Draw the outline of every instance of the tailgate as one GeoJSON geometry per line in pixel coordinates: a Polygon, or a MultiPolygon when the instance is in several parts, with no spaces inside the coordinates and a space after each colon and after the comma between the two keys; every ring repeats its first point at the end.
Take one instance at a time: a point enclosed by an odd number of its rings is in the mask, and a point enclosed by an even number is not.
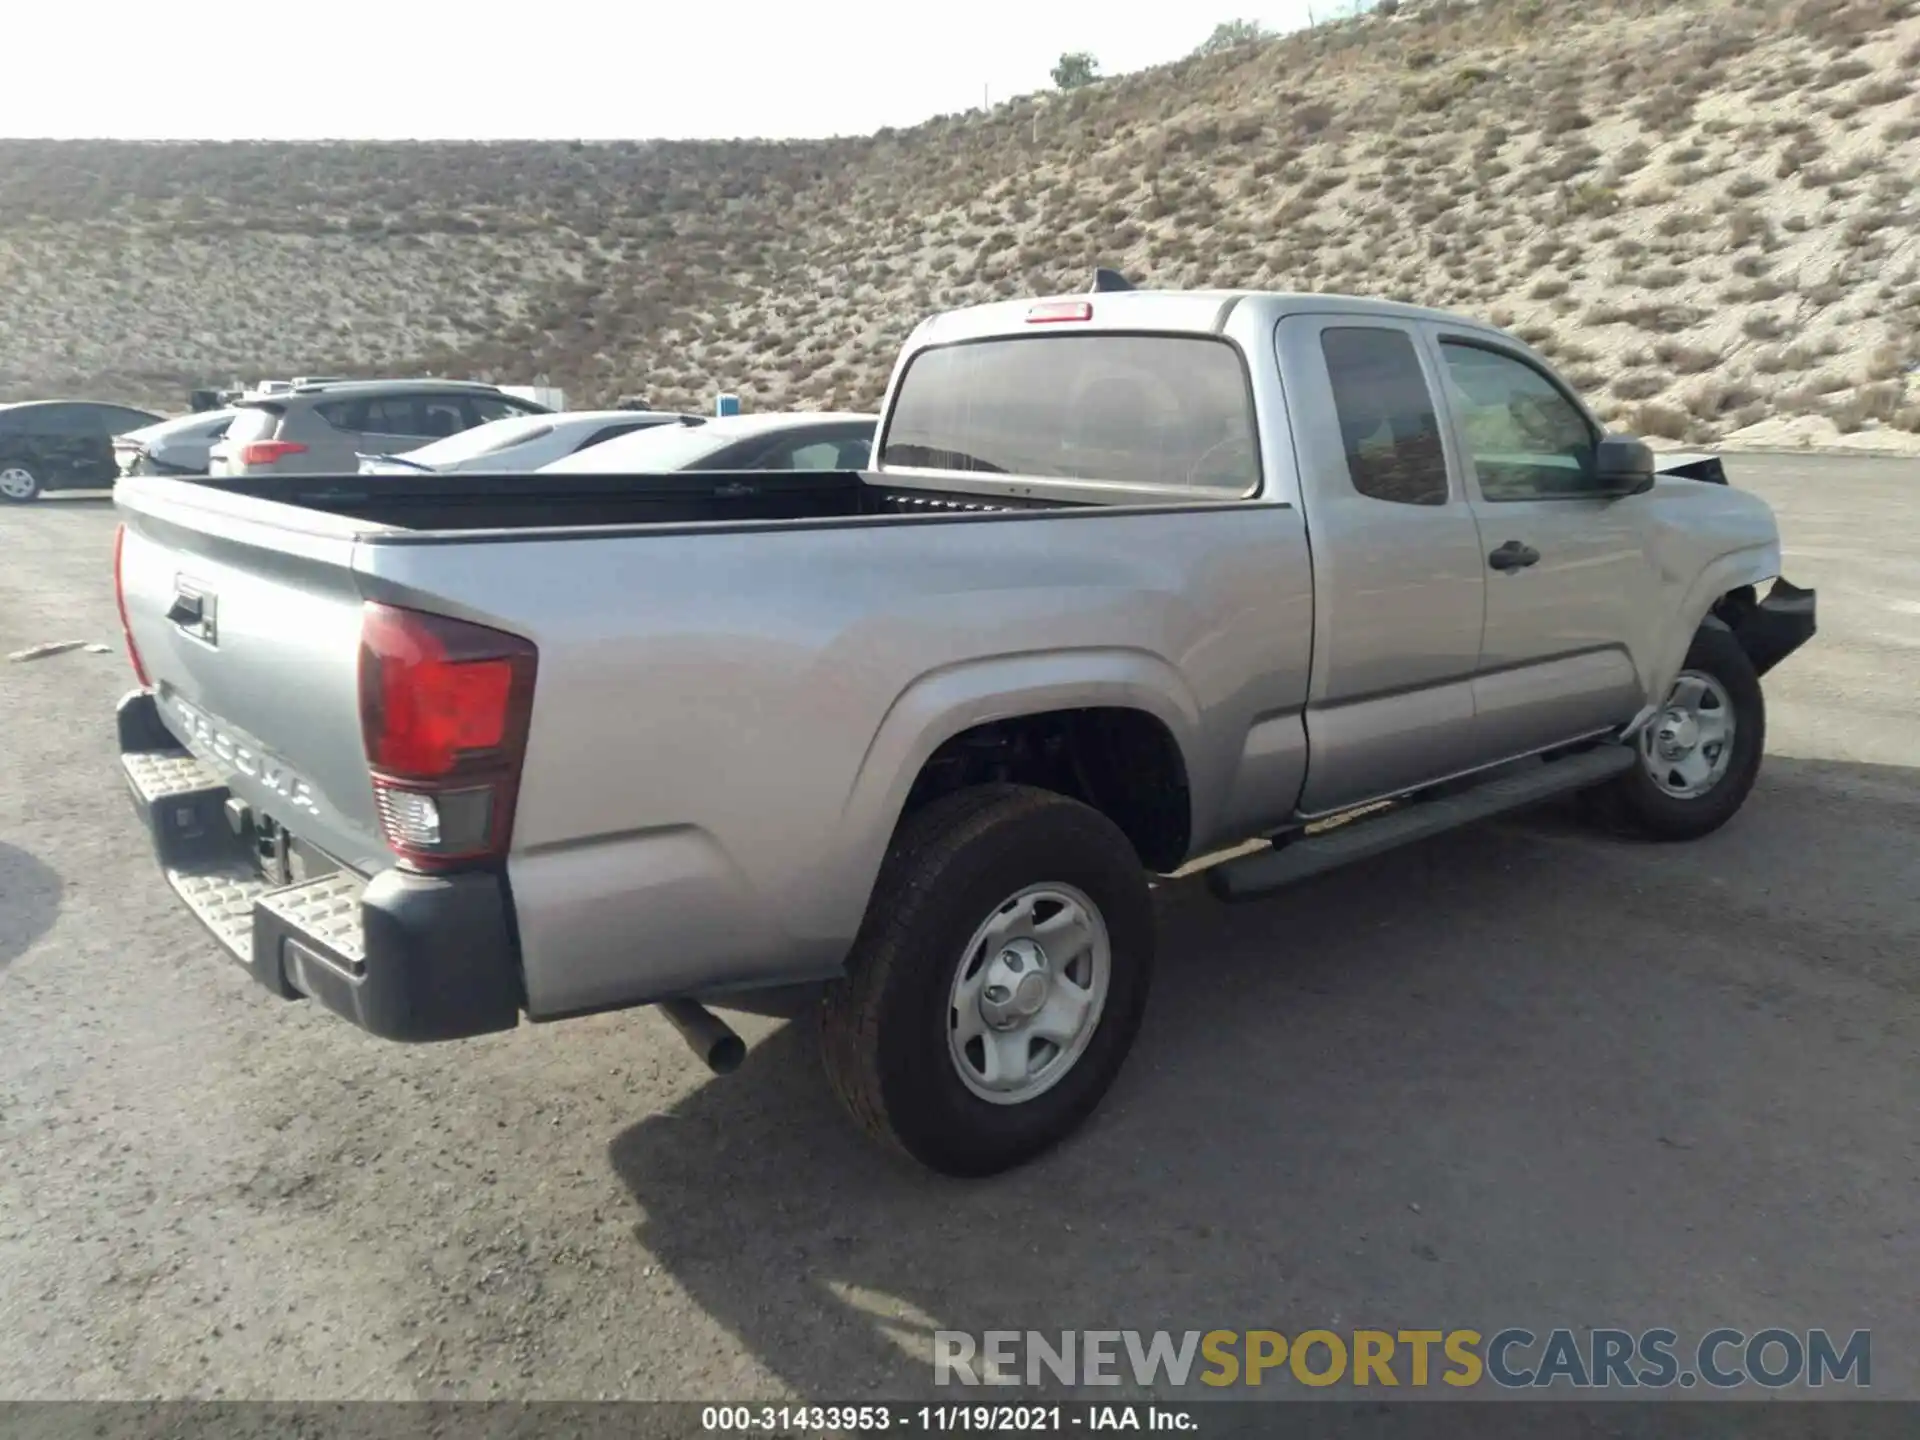
{"type": "Polygon", "coordinates": [[[362,872],[389,866],[393,858],[380,840],[357,708],[361,601],[352,567],[355,539],[345,521],[268,502],[200,490],[198,500],[172,494],[199,487],[145,479],[123,485],[118,498],[125,530],[121,544],[120,575],[129,629],[169,731],[222,778],[253,812],[362,872]]]}

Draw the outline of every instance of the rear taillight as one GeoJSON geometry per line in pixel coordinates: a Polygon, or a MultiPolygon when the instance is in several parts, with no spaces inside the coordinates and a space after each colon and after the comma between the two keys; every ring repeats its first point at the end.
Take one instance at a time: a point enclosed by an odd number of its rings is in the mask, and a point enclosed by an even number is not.
{"type": "Polygon", "coordinates": [[[309,448],[302,443],[278,440],[265,440],[245,443],[241,448],[239,458],[243,465],[270,465],[287,456],[306,452],[309,448]]]}
{"type": "Polygon", "coordinates": [[[384,840],[401,860],[425,871],[501,858],[507,851],[530,717],[537,655],[534,645],[519,637],[460,620],[369,602],[364,605],[359,662],[359,695],[363,738],[384,840]]]}
{"type": "Polygon", "coordinates": [[[115,596],[120,622],[128,653],[137,681],[142,688],[150,688],[150,681],[132,635],[128,617],[122,573],[122,559],[126,526],[121,524],[116,527],[113,546],[113,575],[115,596]]]}

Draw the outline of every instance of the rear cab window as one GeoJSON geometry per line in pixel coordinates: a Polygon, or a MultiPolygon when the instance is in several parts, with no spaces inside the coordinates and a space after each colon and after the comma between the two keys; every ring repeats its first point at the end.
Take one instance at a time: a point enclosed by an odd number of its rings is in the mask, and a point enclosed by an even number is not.
{"type": "Polygon", "coordinates": [[[1225,499],[1254,495],[1261,479],[1253,400],[1244,360],[1231,342],[1210,336],[1104,332],[1025,336],[966,341],[922,350],[911,359],[896,389],[880,454],[881,467],[1073,482],[1094,486],[1225,499]]]}
{"type": "Polygon", "coordinates": [[[1450,493],[1438,414],[1411,336],[1400,330],[1358,325],[1329,327],[1321,332],[1321,350],[1327,369],[1349,474],[1357,494],[1389,503],[1436,506],[1447,504],[1450,493]]]}

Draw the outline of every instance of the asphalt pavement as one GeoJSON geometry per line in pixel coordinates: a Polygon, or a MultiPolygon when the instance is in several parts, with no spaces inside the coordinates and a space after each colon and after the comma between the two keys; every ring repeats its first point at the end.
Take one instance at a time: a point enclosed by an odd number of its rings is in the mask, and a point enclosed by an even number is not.
{"type": "Polygon", "coordinates": [[[1395,853],[1257,905],[1221,908],[1191,881],[1164,888],[1157,991],[1135,1055],[1106,1106],[1074,1142],[1017,1174],[968,1185],[926,1175],[869,1148],[833,1107],[803,1026],[742,1018],[751,1052],[736,1075],[711,1078],[652,1012],[607,1015],[450,1045],[405,1048],[366,1038],[313,1006],[275,1001],[225,961],[164,886],[116,776],[111,708],[130,683],[108,578],[112,508],[84,497],[0,510],[0,653],[71,640],[105,643],[0,668],[0,1398],[215,1396],[298,1399],[438,1396],[853,1399],[928,1395],[932,1330],[1672,1327],[1873,1329],[1874,1393],[1920,1396],[1920,607],[1920,461],[1738,455],[1729,468],[1780,511],[1790,578],[1820,590],[1821,635],[1769,679],[1768,761],[1744,813],[1708,841],[1670,848],[1601,839],[1555,808],[1395,853]]]}

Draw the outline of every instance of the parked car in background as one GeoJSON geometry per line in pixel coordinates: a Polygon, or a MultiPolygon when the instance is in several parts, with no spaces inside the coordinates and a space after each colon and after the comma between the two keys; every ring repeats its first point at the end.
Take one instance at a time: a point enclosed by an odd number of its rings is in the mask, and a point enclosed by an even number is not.
{"type": "Polygon", "coordinates": [[[640,430],[700,419],[669,412],[582,411],[545,415],[516,416],[490,422],[404,453],[360,456],[359,472],[364,474],[525,472],[640,430]]]}
{"type": "Polygon", "coordinates": [[[658,427],[632,434],[540,467],[543,473],[647,473],[667,471],[780,470],[860,470],[869,465],[877,415],[830,412],[756,413],[706,419],[691,416],[675,427],[658,427]]]}
{"type": "Polygon", "coordinates": [[[361,454],[398,454],[506,417],[550,414],[544,407],[481,383],[439,380],[384,380],[315,384],[243,399],[225,437],[213,448],[208,469],[210,475],[231,477],[266,474],[355,474],[361,454]]]}
{"type": "Polygon", "coordinates": [[[23,401],[0,406],[0,502],[25,503],[52,489],[110,488],[119,474],[112,442],[121,433],[161,421],[161,415],[100,401],[23,401]]]}
{"type": "Polygon", "coordinates": [[[207,472],[212,447],[223,437],[238,410],[227,408],[187,415],[129,431],[114,438],[112,446],[119,474],[201,475],[207,472]]]}

